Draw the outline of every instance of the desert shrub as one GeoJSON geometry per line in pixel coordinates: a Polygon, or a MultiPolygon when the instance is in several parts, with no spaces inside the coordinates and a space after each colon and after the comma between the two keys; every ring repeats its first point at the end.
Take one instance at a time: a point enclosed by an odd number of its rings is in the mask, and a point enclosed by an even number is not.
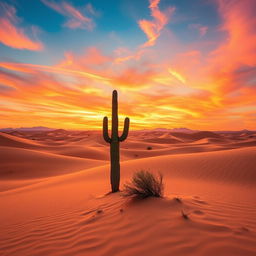
{"type": "Polygon", "coordinates": [[[164,190],[163,181],[163,176],[159,172],[158,176],[155,175],[147,171],[142,170],[135,173],[134,174],[130,182],[125,184],[124,185],[123,195],[127,197],[130,197],[141,198],[141,199],[149,197],[162,197],[163,195],[163,188],[164,190]]]}
{"type": "Polygon", "coordinates": [[[185,213],[182,209],[181,214],[181,215],[184,219],[188,220],[189,218],[189,214],[185,213]]]}
{"type": "Polygon", "coordinates": [[[153,147],[149,146],[148,145],[147,150],[152,150],[152,148],[153,147]]]}

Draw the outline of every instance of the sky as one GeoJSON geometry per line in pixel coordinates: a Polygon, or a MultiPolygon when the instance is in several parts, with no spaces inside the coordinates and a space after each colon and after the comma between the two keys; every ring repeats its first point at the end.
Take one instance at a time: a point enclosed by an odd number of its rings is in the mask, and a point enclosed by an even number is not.
{"type": "Polygon", "coordinates": [[[114,89],[118,90],[120,131],[126,116],[130,117],[132,130],[143,129],[184,127],[200,130],[227,130],[256,129],[256,0],[92,0],[0,0],[0,127],[22,127],[43,126],[67,129],[101,129],[103,116],[111,117],[111,94],[114,89]]]}

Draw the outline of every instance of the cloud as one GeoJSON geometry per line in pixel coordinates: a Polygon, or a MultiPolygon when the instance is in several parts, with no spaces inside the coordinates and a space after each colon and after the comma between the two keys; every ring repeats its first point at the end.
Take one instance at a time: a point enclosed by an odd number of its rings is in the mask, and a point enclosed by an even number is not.
{"type": "Polygon", "coordinates": [[[91,5],[93,4],[88,3],[85,7],[86,11],[90,14],[94,16],[99,16],[99,12],[97,12],[93,6],[91,5]]]}
{"type": "Polygon", "coordinates": [[[0,92],[3,93],[7,93],[14,90],[16,89],[14,88],[13,87],[1,84],[0,85],[0,92]]]}
{"type": "MultiPolygon", "coordinates": [[[[73,128],[77,128],[77,125],[83,127],[90,128],[101,126],[98,122],[102,118],[100,111],[104,114],[110,114],[105,109],[107,108],[105,97],[101,90],[96,88],[92,89],[93,81],[97,81],[97,77],[91,76],[81,72],[79,73],[47,66],[33,65],[28,65],[20,63],[1,63],[0,74],[0,100],[1,107],[0,111],[2,118],[1,125],[5,125],[8,119],[8,116],[12,116],[10,125],[17,126],[22,119],[23,124],[33,125],[37,122],[46,123],[47,126],[56,127],[61,123],[67,127],[73,128]],[[69,78],[76,77],[71,84],[69,78]],[[88,86],[88,79],[90,79],[90,86],[88,86]],[[14,88],[13,90],[7,87],[14,88]],[[29,111],[30,115],[27,114],[29,111]]],[[[102,84],[102,79],[99,83],[102,84]]]]}
{"type": "MultiPolygon", "coordinates": [[[[82,29],[86,29],[90,31],[92,31],[95,26],[93,19],[89,17],[73,6],[69,3],[64,1],[58,2],[51,1],[47,0],[41,0],[45,5],[52,9],[61,14],[67,18],[67,20],[64,25],[64,26],[69,28],[71,29],[75,29],[79,28],[82,29]]],[[[94,9],[91,4],[87,4],[85,10],[87,13],[93,16],[97,15],[96,11],[94,9]]]]}
{"type": "Polygon", "coordinates": [[[133,67],[134,68],[126,68],[126,69],[122,71],[120,75],[116,75],[112,78],[112,82],[113,84],[119,86],[117,87],[129,88],[135,90],[140,90],[144,87],[148,87],[152,82],[155,72],[151,70],[146,70],[144,71],[140,69],[137,69],[133,67]]]}
{"type": "Polygon", "coordinates": [[[74,69],[79,69],[77,70],[86,69],[91,69],[92,67],[96,68],[96,69],[100,67],[103,68],[105,67],[105,64],[110,63],[113,59],[112,57],[104,55],[97,47],[92,46],[92,47],[87,48],[84,54],[76,55],[72,52],[66,52],[65,55],[65,59],[60,62],[58,66],[67,68],[71,67],[74,69]]]}
{"type": "Polygon", "coordinates": [[[223,25],[219,28],[223,31],[227,33],[226,39],[214,53],[214,55],[219,56],[221,61],[228,57],[230,65],[226,65],[231,69],[236,68],[240,65],[249,65],[251,66],[256,64],[256,18],[255,14],[256,4],[254,0],[232,1],[228,1],[218,0],[219,8],[219,12],[223,20],[223,25]]]}
{"type": "Polygon", "coordinates": [[[114,61],[117,64],[133,60],[137,61],[141,61],[140,60],[144,53],[145,52],[144,49],[138,49],[137,51],[133,52],[128,49],[123,47],[120,47],[115,50],[114,51],[115,56],[114,61]]]}
{"type": "Polygon", "coordinates": [[[103,82],[103,81],[107,82],[111,80],[110,79],[106,77],[93,73],[87,72],[86,70],[82,70],[72,69],[72,65],[66,68],[64,68],[60,66],[53,66],[41,65],[22,63],[2,62],[0,62],[0,68],[4,68],[5,69],[19,72],[31,74],[39,72],[54,73],[52,74],[68,75],[73,76],[79,78],[85,78],[98,80],[103,82]]]}
{"type": "MultiPolygon", "coordinates": [[[[36,40],[31,39],[30,37],[26,35],[25,30],[19,27],[18,28],[18,23],[20,23],[20,19],[16,16],[16,9],[13,7],[5,3],[0,3],[0,7],[2,10],[0,18],[0,42],[5,45],[12,48],[24,50],[39,51],[43,49],[43,44],[40,42],[36,40]]],[[[34,31],[33,26],[31,29],[34,31]]]]}
{"type": "Polygon", "coordinates": [[[184,84],[186,83],[186,78],[178,72],[177,71],[170,68],[168,70],[170,74],[174,77],[179,81],[184,84]]]}
{"type": "Polygon", "coordinates": [[[172,15],[176,8],[172,7],[167,9],[167,12],[161,12],[158,6],[160,2],[160,0],[149,0],[150,4],[149,7],[151,12],[152,20],[147,20],[143,19],[138,21],[138,23],[140,27],[146,35],[148,39],[148,41],[142,45],[145,47],[153,46],[160,35],[160,33],[166,24],[168,24],[170,16],[172,15]]]}
{"type": "MultiPolygon", "coordinates": [[[[217,10],[221,19],[218,26],[211,26],[211,33],[215,33],[213,38],[208,32],[197,41],[183,40],[179,38],[176,30],[173,32],[166,29],[164,36],[158,37],[158,42],[154,41],[155,47],[137,47],[134,51],[119,43],[117,48],[111,47],[110,51],[102,44],[89,47],[80,52],[69,51],[54,65],[42,65],[8,62],[0,62],[0,88],[4,93],[0,94],[1,108],[0,112],[2,119],[8,126],[15,125],[15,120],[21,120],[27,125],[32,125],[33,120],[49,126],[55,127],[100,129],[103,116],[111,111],[111,89],[118,89],[120,105],[119,109],[120,119],[127,115],[132,119],[132,129],[163,127],[169,128],[180,126],[186,126],[191,128],[212,130],[223,129],[254,129],[255,125],[256,65],[256,36],[255,16],[253,11],[254,0],[232,1],[218,1],[217,10]],[[31,115],[27,116],[28,111],[31,115]],[[9,89],[4,86],[15,89],[9,89]]],[[[149,8],[155,10],[159,5],[159,1],[151,1],[149,8]]],[[[153,18],[153,22],[164,24],[165,20],[161,22],[153,18]]],[[[198,34],[200,25],[194,28],[198,34]]]]}
{"type": "MultiPolygon", "coordinates": [[[[208,65],[217,84],[220,91],[225,93],[234,91],[246,85],[246,80],[242,83],[234,83],[234,77],[236,77],[238,70],[249,68],[256,68],[256,20],[255,11],[256,5],[254,0],[232,1],[228,1],[218,0],[218,10],[222,19],[222,23],[219,29],[225,35],[224,40],[220,41],[218,47],[210,53],[208,65]]],[[[253,79],[253,74],[251,78],[247,77],[247,79],[253,79]]]]}
{"type": "Polygon", "coordinates": [[[204,26],[200,24],[189,24],[189,28],[192,29],[193,29],[197,30],[199,34],[201,37],[205,35],[207,32],[209,28],[207,27],[209,26],[204,26]]]}

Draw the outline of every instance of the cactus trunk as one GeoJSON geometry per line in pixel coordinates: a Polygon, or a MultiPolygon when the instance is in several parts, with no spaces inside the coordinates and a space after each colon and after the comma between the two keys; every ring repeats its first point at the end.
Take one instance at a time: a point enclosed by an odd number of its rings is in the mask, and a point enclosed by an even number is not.
{"type": "Polygon", "coordinates": [[[119,141],[115,142],[112,142],[110,146],[110,150],[111,166],[111,176],[110,174],[112,192],[116,192],[119,191],[120,177],[120,164],[119,147],[119,141]]]}
{"type": "Polygon", "coordinates": [[[125,118],[124,128],[122,136],[119,137],[118,132],[118,103],[117,99],[118,95],[116,90],[114,90],[112,96],[112,127],[111,138],[109,137],[108,132],[108,118],[104,116],[103,123],[103,138],[104,138],[106,142],[110,143],[110,156],[111,164],[110,177],[112,192],[116,192],[119,191],[120,177],[120,162],[119,145],[120,141],[124,141],[127,138],[129,129],[129,118],[125,118]]]}

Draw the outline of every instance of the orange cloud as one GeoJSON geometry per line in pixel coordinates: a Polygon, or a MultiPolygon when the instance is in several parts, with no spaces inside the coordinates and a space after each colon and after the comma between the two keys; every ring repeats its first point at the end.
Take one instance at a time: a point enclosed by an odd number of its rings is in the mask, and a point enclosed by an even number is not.
{"type": "MultiPolygon", "coordinates": [[[[71,29],[81,28],[82,29],[86,29],[92,31],[95,26],[94,21],[90,18],[88,17],[69,3],[63,1],[61,2],[55,2],[47,0],[41,0],[44,4],[59,13],[66,17],[67,19],[66,23],[63,25],[71,29]]],[[[87,5],[86,9],[90,14],[94,15],[96,14],[94,9],[93,9],[92,5],[87,5]]]]}
{"type": "Polygon", "coordinates": [[[4,10],[4,13],[2,17],[0,17],[0,42],[5,45],[12,48],[29,50],[34,51],[38,51],[43,49],[43,45],[41,42],[32,40],[32,39],[27,36],[22,28],[17,27],[17,24],[19,20],[16,15],[16,11],[14,7],[11,6],[4,3],[0,3],[0,7],[4,10]]]}
{"type": "Polygon", "coordinates": [[[255,0],[231,1],[227,1],[219,0],[218,3],[219,12],[223,20],[220,30],[227,35],[224,40],[220,42],[219,46],[210,54],[209,61],[209,72],[215,81],[216,86],[220,93],[226,93],[234,91],[246,85],[246,80],[254,79],[252,75],[242,82],[236,83],[234,78],[237,77],[237,74],[241,74],[241,71],[250,68],[255,68],[256,64],[256,17],[254,12],[255,8],[255,0]]]}
{"type": "Polygon", "coordinates": [[[150,0],[150,4],[149,7],[151,11],[151,15],[154,19],[150,21],[148,20],[139,20],[138,24],[143,31],[146,35],[148,39],[148,41],[141,47],[146,47],[153,46],[160,35],[160,33],[164,27],[169,21],[169,18],[171,14],[175,11],[174,7],[168,9],[168,12],[166,13],[160,11],[158,6],[160,2],[160,0],[150,0]]]}
{"type": "Polygon", "coordinates": [[[149,86],[152,82],[155,72],[151,70],[148,70],[142,71],[138,69],[134,68],[127,68],[119,75],[114,75],[116,76],[112,77],[112,82],[113,84],[118,86],[119,87],[130,88],[130,90],[141,90],[141,88],[145,87],[149,87],[149,86]]]}
{"type": "Polygon", "coordinates": [[[53,72],[49,72],[50,66],[45,69],[40,66],[26,65],[24,69],[20,68],[18,69],[10,63],[0,69],[0,106],[1,104],[0,112],[3,117],[1,125],[4,125],[9,116],[12,116],[12,122],[17,126],[19,122],[16,120],[22,120],[23,123],[31,124],[41,122],[53,127],[58,127],[58,123],[63,123],[66,127],[73,128],[83,127],[92,128],[99,126],[98,121],[102,116],[98,117],[99,113],[106,114],[106,96],[98,89],[91,90],[91,85],[87,86],[87,77],[80,76],[79,79],[75,80],[70,85],[70,79],[66,80],[66,76],[71,75],[66,73],[64,78],[62,69],[53,69],[53,72]],[[61,75],[61,81],[59,75],[61,75]]]}
{"type": "Polygon", "coordinates": [[[219,0],[219,11],[223,19],[223,25],[219,28],[223,31],[227,33],[226,39],[214,53],[213,53],[216,61],[225,63],[226,70],[236,68],[241,65],[247,65],[251,66],[256,64],[255,52],[256,44],[256,27],[255,4],[255,0],[231,1],[227,1],[219,0]],[[229,61],[227,62],[226,60],[227,56],[229,61]]]}
{"type": "Polygon", "coordinates": [[[57,66],[69,68],[67,67],[72,67],[76,69],[81,69],[98,66],[101,65],[101,66],[112,61],[113,59],[112,57],[104,55],[98,48],[94,47],[90,47],[88,48],[87,48],[85,53],[78,56],[71,52],[66,52],[65,55],[65,59],[57,66]]]}

